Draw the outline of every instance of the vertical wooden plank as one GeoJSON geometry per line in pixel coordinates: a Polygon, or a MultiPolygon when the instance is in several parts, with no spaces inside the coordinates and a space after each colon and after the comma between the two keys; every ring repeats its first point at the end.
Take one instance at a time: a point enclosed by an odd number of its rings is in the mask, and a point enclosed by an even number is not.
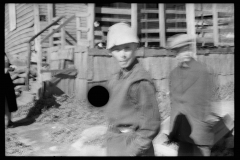
{"type": "MultiPolygon", "coordinates": [[[[66,40],[65,39],[65,27],[64,25],[61,29],[61,49],[64,49],[65,47],[66,40]]],[[[63,18],[61,21],[61,24],[65,23],[64,22],[63,18]]]]}
{"type": "MultiPolygon", "coordinates": [[[[194,4],[192,3],[187,3],[186,6],[186,18],[187,22],[186,20],[187,24],[187,34],[192,35],[195,37],[196,37],[195,24],[195,15],[194,4]]],[[[196,39],[194,40],[195,42],[192,46],[193,54],[192,56],[196,59],[197,59],[196,52],[196,39]]]]}
{"type": "Polygon", "coordinates": [[[137,23],[138,25],[137,21],[138,17],[137,16],[137,3],[131,3],[131,26],[134,31],[135,31],[135,32],[137,36],[137,26],[138,28],[137,23]]]}
{"type": "Polygon", "coordinates": [[[217,46],[218,46],[219,42],[219,36],[218,23],[218,19],[217,4],[215,3],[211,6],[213,7],[212,12],[213,10],[213,29],[214,41],[214,45],[217,46]]]}
{"type": "Polygon", "coordinates": [[[76,78],[75,85],[76,91],[75,89],[76,98],[80,100],[82,100],[86,99],[87,95],[87,81],[86,79],[82,79],[76,78]]]}
{"type": "Polygon", "coordinates": [[[94,66],[93,60],[93,56],[88,56],[88,61],[87,74],[87,78],[88,80],[92,80],[93,78],[93,64],[94,66]]]}
{"type": "Polygon", "coordinates": [[[94,48],[94,24],[93,26],[95,19],[95,4],[93,3],[88,3],[88,12],[90,15],[89,19],[88,17],[87,19],[88,23],[88,27],[89,29],[87,37],[88,37],[88,41],[90,42],[90,48],[94,48]]]}
{"type": "MultiPolygon", "coordinates": [[[[61,33],[60,31],[61,35],[61,50],[63,51],[65,48],[66,41],[65,38],[65,27],[64,25],[61,29],[61,33]]],[[[63,59],[59,60],[60,65],[60,69],[64,69],[65,67],[65,61],[66,60],[63,59]]],[[[62,19],[61,22],[62,25],[64,23],[64,19],[62,19]]]]}
{"type": "MultiPolygon", "coordinates": [[[[41,72],[42,64],[42,56],[41,45],[40,40],[41,42],[41,36],[37,36],[39,37],[35,38],[35,49],[37,53],[38,57],[37,62],[37,78],[40,85],[41,83],[41,87],[40,92],[37,96],[37,99],[41,97],[42,95],[42,88],[43,84],[41,72]]],[[[34,9],[34,32],[36,35],[39,31],[40,33],[40,28],[39,11],[39,6],[38,4],[35,4],[33,5],[34,9]]]]}
{"type": "Polygon", "coordinates": [[[227,54],[228,56],[228,58],[230,62],[229,67],[229,72],[230,70],[229,74],[234,75],[234,54],[227,54]]]}
{"type": "Polygon", "coordinates": [[[165,23],[165,4],[161,3],[158,4],[159,8],[159,30],[160,42],[160,46],[162,47],[166,47],[166,38],[165,23]]]}
{"type": "MultiPolygon", "coordinates": [[[[47,4],[48,18],[48,24],[52,23],[53,21],[53,4],[47,4]]],[[[51,35],[49,38],[49,47],[52,47],[53,45],[53,38],[51,35]]],[[[53,32],[52,31],[52,27],[49,28],[49,33],[53,32]]]]}
{"type": "Polygon", "coordinates": [[[81,34],[79,30],[78,29],[80,26],[80,17],[77,16],[77,13],[76,16],[76,32],[77,40],[77,44],[80,45],[80,38],[81,34]]]}
{"type": "Polygon", "coordinates": [[[9,9],[9,21],[10,31],[14,31],[12,30],[16,29],[16,10],[15,3],[10,3],[9,5],[8,3],[9,9]]]}
{"type": "MultiPolygon", "coordinates": [[[[145,35],[145,39],[144,46],[147,47],[148,45],[148,39],[147,41],[148,36],[146,32],[145,35]]],[[[148,29],[148,22],[145,22],[145,29],[148,29]]],[[[144,16],[145,20],[146,20],[148,16],[148,15],[146,12],[144,16]]],[[[146,3],[144,3],[144,7],[145,11],[147,8],[146,7],[146,3]]]]}

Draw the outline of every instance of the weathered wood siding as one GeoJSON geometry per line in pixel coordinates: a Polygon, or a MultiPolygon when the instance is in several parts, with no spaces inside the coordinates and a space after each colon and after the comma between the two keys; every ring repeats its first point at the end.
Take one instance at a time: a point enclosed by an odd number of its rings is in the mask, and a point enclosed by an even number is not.
{"type": "MultiPolygon", "coordinates": [[[[55,6],[56,16],[59,17],[65,15],[67,19],[68,18],[78,12],[82,13],[86,13],[87,11],[87,4],[83,3],[76,3],[72,4],[68,3],[66,4],[60,3],[56,3],[55,6]]],[[[72,36],[76,39],[76,19],[74,19],[66,25],[65,30],[72,36]]],[[[86,27],[87,23],[87,19],[86,18],[82,18],[81,21],[81,27],[86,27]]],[[[72,38],[66,35],[66,39],[70,41],[73,45],[74,44],[72,38]]],[[[87,38],[87,33],[82,33],[81,36],[83,39],[87,38]]]]}
{"type": "MultiPolygon", "coordinates": [[[[39,6],[39,16],[45,16],[46,18],[47,19],[43,20],[40,19],[40,30],[44,29],[48,24],[48,17],[47,8],[47,4],[45,3],[40,3],[38,4],[39,6]]],[[[42,43],[42,49],[45,55],[46,52],[46,48],[49,47],[49,41],[48,39],[42,43]]],[[[41,40],[45,38],[49,33],[49,31],[47,30],[41,34],[41,40]]]]}
{"type": "MultiPolygon", "coordinates": [[[[23,3],[19,4],[17,3],[15,4],[16,12],[16,29],[12,31],[9,30],[9,17],[8,4],[5,4],[5,51],[8,56],[10,60],[10,63],[21,66],[26,65],[27,61],[27,42],[34,34],[34,27],[33,4],[27,4],[23,3]]],[[[34,50],[34,43],[32,43],[32,50],[34,50]]]]}

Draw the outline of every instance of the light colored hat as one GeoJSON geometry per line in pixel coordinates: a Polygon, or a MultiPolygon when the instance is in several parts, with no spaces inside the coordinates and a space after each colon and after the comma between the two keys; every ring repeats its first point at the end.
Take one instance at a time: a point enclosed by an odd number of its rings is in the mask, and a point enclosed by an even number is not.
{"type": "Polygon", "coordinates": [[[139,40],[135,31],[127,24],[123,22],[115,24],[110,27],[107,35],[107,49],[109,49],[113,47],[113,46],[120,45],[127,43],[138,43],[139,41],[139,40]]]}
{"type": "Polygon", "coordinates": [[[195,37],[191,35],[185,34],[178,34],[176,35],[175,35],[169,38],[168,47],[170,49],[172,49],[180,47],[191,44],[195,43],[194,42],[195,37]]]}

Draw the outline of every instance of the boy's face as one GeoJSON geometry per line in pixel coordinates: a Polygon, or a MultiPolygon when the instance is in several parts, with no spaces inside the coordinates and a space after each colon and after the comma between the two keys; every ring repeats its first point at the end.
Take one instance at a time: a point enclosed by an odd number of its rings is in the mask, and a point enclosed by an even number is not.
{"type": "Polygon", "coordinates": [[[136,50],[138,45],[137,43],[126,43],[128,44],[124,44],[112,47],[110,50],[110,52],[114,58],[118,61],[121,68],[126,68],[132,64],[132,63],[135,59],[136,58],[135,53],[136,50]]]}

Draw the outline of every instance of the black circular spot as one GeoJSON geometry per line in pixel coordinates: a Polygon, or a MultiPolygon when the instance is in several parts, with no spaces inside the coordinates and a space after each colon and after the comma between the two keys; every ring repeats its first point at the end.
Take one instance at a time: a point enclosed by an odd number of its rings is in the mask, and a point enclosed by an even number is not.
{"type": "Polygon", "coordinates": [[[95,86],[91,88],[88,92],[88,100],[90,104],[96,107],[101,107],[106,105],[109,99],[109,93],[107,89],[105,87],[98,85],[99,86],[95,86]]]}

